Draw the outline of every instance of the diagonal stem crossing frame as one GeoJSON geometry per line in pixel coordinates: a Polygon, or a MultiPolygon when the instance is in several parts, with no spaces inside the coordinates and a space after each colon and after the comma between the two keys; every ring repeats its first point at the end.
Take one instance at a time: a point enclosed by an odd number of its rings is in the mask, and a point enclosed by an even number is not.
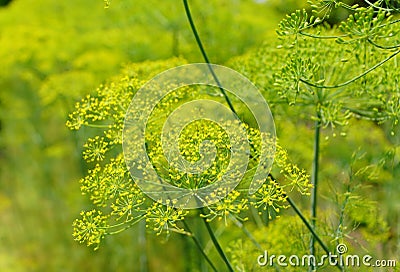
{"type": "MultiPolygon", "coordinates": [[[[192,31],[195,37],[198,46],[205,61],[208,65],[210,72],[220,89],[228,105],[232,112],[236,114],[236,112],[231,101],[230,100],[225,91],[222,87],[217,77],[212,68],[211,63],[207,55],[196,27],[193,20],[188,2],[188,0],[183,0],[183,2],[187,18],[189,22],[192,31]]],[[[302,221],[315,239],[320,245],[323,249],[329,256],[330,250],[315,231],[313,227],[302,213],[294,202],[290,197],[286,195],[288,203],[289,203],[295,212],[297,216],[299,216],[302,221]]],[[[341,271],[344,271],[342,266],[339,264],[337,264],[337,268],[341,271]]],[[[274,181],[277,180],[269,173],[270,178],[274,181]]],[[[224,256],[221,257],[224,259],[224,256]]]]}

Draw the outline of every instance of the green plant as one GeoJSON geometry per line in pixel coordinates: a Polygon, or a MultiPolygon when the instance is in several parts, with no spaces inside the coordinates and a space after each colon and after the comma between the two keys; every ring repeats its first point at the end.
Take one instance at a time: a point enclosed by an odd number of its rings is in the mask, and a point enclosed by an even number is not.
{"type": "MultiPolygon", "coordinates": [[[[188,216],[202,216],[212,241],[230,271],[234,269],[218,241],[208,222],[216,218],[236,222],[256,247],[260,249],[259,243],[250,232],[243,228],[243,212],[258,210],[259,214],[251,215],[251,222],[261,224],[265,215],[268,223],[289,202],[311,234],[292,238],[303,245],[306,236],[310,240],[309,249],[311,255],[322,254],[315,249],[315,238],[327,253],[337,243],[352,240],[351,234],[358,231],[358,226],[364,227],[372,236],[388,239],[390,227],[380,215],[377,204],[361,196],[369,191],[367,185],[374,184],[374,175],[386,167],[390,168],[387,162],[392,158],[391,170],[399,166],[393,155],[397,147],[389,144],[391,151],[387,151],[384,159],[382,153],[374,156],[371,163],[356,169],[355,165],[362,157],[356,152],[342,163],[350,168],[348,177],[323,172],[330,163],[322,163],[321,151],[339,136],[345,139],[354,125],[355,120],[365,120],[376,125],[371,130],[382,130],[382,123],[390,123],[387,138],[394,142],[399,118],[399,69],[391,69],[388,64],[397,67],[397,57],[400,48],[398,36],[400,21],[391,15],[398,10],[387,2],[380,1],[366,8],[351,6],[338,1],[313,1],[312,8],[317,17],[309,16],[305,10],[299,10],[286,17],[280,24],[277,32],[280,38],[277,50],[266,45],[255,53],[231,61],[232,66],[244,73],[263,89],[263,93],[276,111],[278,120],[289,119],[280,129],[290,129],[291,120],[308,132],[310,125],[314,127],[313,147],[303,152],[300,147],[287,147],[298,151],[298,157],[312,159],[311,178],[312,183],[311,224],[288,196],[291,187],[305,195],[310,187],[305,171],[287,161],[287,153],[279,145],[276,157],[276,167],[256,194],[249,199],[243,195],[240,186],[225,198],[199,212],[182,210],[161,205],[146,198],[130,179],[121,155],[121,136],[124,114],[132,97],[142,84],[143,80],[171,65],[185,62],[181,60],[170,60],[155,68],[148,64],[128,66],[120,78],[100,87],[95,95],[87,97],[78,103],[67,124],[72,130],[86,126],[99,129],[102,134],[88,140],[84,154],[89,163],[97,161],[86,177],[81,180],[82,190],[98,206],[97,210],[83,213],[82,218],[75,221],[74,237],[78,241],[97,246],[105,235],[118,233],[143,219],[157,234],[174,231],[191,237],[211,267],[217,269],[204,251],[200,243],[185,221],[188,216]],[[337,213],[337,220],[330,229],[326,227],[333,218],[321,218],[317,216],[318,193],[321,187],[328,192],[335,192],[333,202],[337,213]],[[338,26],[330,27],[323,22],[334,8],[344,8],[353,14],[338,26]],[[337,184],[322,185],[319,180],[329,181],[333,178],[344,181],[346,186],[339,190],[337,184]],[[329,247],[324,244],[321,234],[332,239],[329,247]],[[374,216],[359,216],[367,214],[366,210],[373,211],[374,216]],[[361,185],[360,177],[367,182],[361,185]],[[372,169],[371,174],[363,175],[372,169]]],[[[167,166],[162,153],[159,134],[161,127],[158,122],[154,121],[148,141],[148,149],[153,164],[158,166],[159,174],[177,186],[200,186],[205,182],[218,182],[218,176],[226,161],[229,148],[223,134],[218,128],[206,122],[188,128],[182,135],[183,154],[189,161],[196,162],[199,158],[196,147],[203,139],[220,140],[219,153],[223,157],[203,176],[193,176],[178,172],[174,166],[167,166]],[[208,134],[197,133],[208,129],[212,132],[208,134]]],[[[166,116],[175,109],[177,101],[185,102],[193,97],[219,100],[200,89],[183,89],[176,92],[175,96],[165,97],[160,107],[156,108],[154,120],[164,120],[157,115],[166,116]]],[[[210,63],[190,14],[188,3],[184,1],[190,24],[204,59],[210,63]]],[[[252,163],[256,165],[259,152],[255,143],[251,150],[251,162],[247,174],[251,175],[252,163]]],[[[257,143],[257,137],[261,137],[257,130],[248,125],[247,130],[250,142],[257,143]]],[[[222,96],[219,101],[226,102],[235,113],[235,105],[221,88],[222,96]]],[[[387,183],[396,178],[396,171],[388,172],[387,183]]],[[[240,257],[233,249],[232,257],[235,265],[240,257]]],[[[247,270],[240,261],[241,270],[247,270]]]]}
{"type": "MultiPolygon", "coordinates": [[[[227,221],[231,215],[243,222],[248,216],[242,216],[251,207],[258,208],[260,217],[266,215],[270,221],[286,206],[285,190],[296,190],[303,194],[307,194],[309,187],[308,176],[305,171],[290,163],[286,151],[278,146],[276,154],[276,166],[282,176],[282,182],[278,184],[270,179],[253,195],[249,197],[245,186],[240,186],[223,199],[203,209],[200,213],[195,210],[186,211],[162,205],[148,198],[133,182],[125,165],[121,148],[122,140],[121,136],[124,117],[132,97],[141,86],[146,77],[182,62],[181,58],[157,63],[126,66],[121,76],[100,87],[95,95],[88,96],[78,103],[67,124],[69,128],[76,130],[82,127],[91,127],[104,136],[90,137],[84,147],[83,155],[87,162],[93,167],[85,178],[81,179],[81,190],[97,206],[96,210],[83,211],[80,218],[74,222],[74,236],[76,240],[98,247],[102,239],[107,235],[118,233],[136,224],[141,220],[145,220],[149,229],[158,234],[176,232],[190,236],[194,235],[182,221],[189,216],[200,216],[207,224],[215,219],[227,221]]],[[[196,161],[200,158],[196,147],[205,139],[215,141],[219,154],[213,166],[197,176],[179,171],[177,167],[165,160],[160,135],[164,118],[191,97],[214,99],[201,88],[193,89],[182,88],[163,99],[155,109],[148,126],[149,133],[146,139],[148,153],[153,165],[157,168],[160,177],[179,187],[199,188],[210,183],[219,181],[226,166],[230,146],[225,134],[211,122],[195,122],[184,129],[179,140],[182,154],[189,161],[196,161]]],[[[251,173],[258,162],[260,134],[255,128],[247,127],[249,140],[253,145],[247,176],[243,182],[251,178],[251,173]]]]}

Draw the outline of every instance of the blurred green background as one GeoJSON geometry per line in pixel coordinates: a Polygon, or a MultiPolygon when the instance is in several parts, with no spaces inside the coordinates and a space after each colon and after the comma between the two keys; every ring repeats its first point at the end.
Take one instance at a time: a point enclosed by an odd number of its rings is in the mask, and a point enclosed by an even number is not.
{"type": "MultiPolygon", "coordinates": [[[[146,1],[112,0],[110,9],[105,9],[102,0],[68,1],[36,0],[14,0],[0,8],[0,236],[0,271],[137,271],[146,245],[151,271],[185,271],[183,262],[178,261],[179,252],[192,245],[179,238],[169,242],[149,235],[144,242],[140,226],[106,239],[100,250],[96,251],[74,242],[72,238],[72,222],[82,209],[90,207],[89,201],[81,196],[78,180],[88,171],[81,155],[81,148],[88,133],[84,128],[77,132],[69,132],[65,125],[68,113],[72,111],[75,103],[84,95],[94,92],[97,86],[118,73],[124,63],[182,57],[191,62],[203,62],[186,21],[181,1],[146,1]]],[[[217,0],[207,1],[193,0],[191,4],[194,16],[212,62],[223,64],[233,57],[245,54],[250,50],[276,39],[275,28],[285,13],[305,5],[304,1],[259,1],[217,0]]],[[[311,159],[306,156],[312,148],[311,134],[303,134],[301,138],[294,138],[289,133],[281,136],[287,142],[310,143],[310,146],[299,144],[292,148],[295,160],[311,159]]],[[[298,129],[295,124],[288,122],[284,127],[294,132],[298,129]]],[[[333,156],[336,151],[328,150],[326,154],[333,156]]],[[[342,18],[344,14],[337,14],[336,19],[342,18]]],[[[385,139],[380,133],[376,138],[385,139]]],[[[394,225],[400,219],[393,218],[394,225]]],[[[0,1],[1,6],[8,1],[0,1]]],[[[335,172],[334,168],[325,170],[335,172]]]]}
{"type": "MultiPolygon", "coordinates": [[[[87,172],[81,156],[81,147],[85,138],[85,130],[73,134],[64,126],[68,113],[72,111],[75,102],[88,93],[93,92],[98,85],[108,78],[117,74],[124,63],[168,58],[180,55],[193,62],[203,61],[194,43],[180,1],[113,1],[110,9],[105,9],[102,0],[68,1],[38,0],[15,0],[0,9],[0,221],[0,271],[136,271],[139,260],[138,234],[135,229],[109,239],[98,252],[74,242],[72,238],[72,221],[89,203],[81,196],[78,181],[87,172]]],[[[222,63],[232,56],[241,54],[251,47],[258,45],[273,33],[280,16],[265,4],[257,4],[251,1],[221,1],[192,1],[193,11],[213,62],[222,63]]],[[[180,265],[161,261],[173,256],[173,252],[161,250],[163,256],[151,260],[153,268],[161,266],[168,270],[168,265],[180,265]]],[[[180,247],[170,242],[169,248],[180,247]]],[[[158,240],[154,239],[155,247],[160,246],[158,240]]]]}

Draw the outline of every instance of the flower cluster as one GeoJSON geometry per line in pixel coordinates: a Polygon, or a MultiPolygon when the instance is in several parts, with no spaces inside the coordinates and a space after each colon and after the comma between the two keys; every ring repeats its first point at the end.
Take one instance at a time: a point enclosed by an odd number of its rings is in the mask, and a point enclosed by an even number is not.
{"type": "Polygon", "coordinates": [[[283,62],[276,60],[281,63],[270,69],[274,74],[276,93],[290,104],[309,105],[312,111],[311,119],[317,120],[322,127],[329,127],[333,128],[346,126],[352,117],[363,118],[380,122],[391,120],[393,129],[399,117],[398,111],[394,115],[390,105],[394,96],[397,100],[399,69],[388,69],[386,63],[392,60],[400,53],[399,26],[399,21],[394,18],[393,13],[399,11],[394,7],[390,7],[390,1],[378,1],[368,7],[350,6],[343,2],[330,0],[326,1],[314,0],[312,4],[313,12],[317,17],[309,16],[305,10],[299,10],[286,17],[281,23],[277,32],[280,38],[279,48],[287,51],[283,62]],[[321,22],[328,18],[331,9],[344,8],[349,14],[348,18],[339,24],[338,28],[326,28],[321,22]],[[354,73],[355,77],[348,77],[354,73]]]}
{"type": "Polygon", "coordinates": [[[82,219],[76,219],[73,224],[74,230],[73,235],[76,241],[78,241],[81,243],[85,242],[88,246],[92,245],[96,245],[96,250],[101,240],[104,236],[106,231],[107,225],[107,220],[108,216],[103,215],[101,211],[92,210],[85,212],[81,212],[82,219]]]}
{"type": "Polygon", "coordinates": [[[174,131],[179,135],[179,139],[175,143],[179,148],[179,155],[172,152],[172,151],[164,156],[163,146],[157,130],[151,130],[146,136],[148,150],[148,154],[153,166],[155,166],[161,178],[176,186],[184,188],[198,189],[221,180],[229,163],[231,149],[229,138],[219,125],[213,122],[205,120],[200,120],[189,124],[181,131],[174,131]],[[204,168],[205,153],[203,149],[208,147],[211,151],[214,147],[216,152],[215,160],[209,163],[208,168],[204,168]]]}
{"type": "MultiPolygon", "coordinates": [[[[261,143],[271,135],[263,135],[258,129],[238,121],[201,119],[185,123],[185,126],[171,129],[164,135],[164,125],[168,117],[181,105],[195,98],[210,98],[223,101],[221,97],[212,96],[203,86],[191,88],[182,87],[164,97],[154,109],[147,124],[145,136],[146,151],[149,161],[145,163],[134,151],[129,159],[132,163],[127,167],[121,148],[124,119],[131,99],[142,83],[137,77],[144,77],[142,73],[152,75],[167,68],[166,64],[151,66],[132,65],[126,68],[123,76],[99,87],[95,95],[86,97],[76,104],[76,109],[70,116],[67,125],[73,131],[85,126],[103,130],[103,134],[89,138],[84,146],[83,157],[89,165],[95,163],[84,178],[80,180],[82,193],[87,196],[97,208],[88,212],[82,212],[81,217],[74,222],[74,238],[89,245],[98,245],[104,236],[120,232],[132,226],[141,220],[145,220],[147,228],[157,234],[174,232],[185,233],[182,223],[185,217],[195,213],[171,206],[177,201],[169,198],[164,205],[147,197],[132,178],[129,172],[132,168],[143,169],[150,167],[156,171],[157,177],[177,187],[197,190],[207,186],[223,184],[203,200],[210,204],[203,209],[201,215],[207,222],[217,219],[227,223],[231,216],[242,221],[247,220],[246,211],[252,206],[261,212],[266,212],[269,218],[278,214],[282,208],[287,207],[284,189],[288,187],[295,188],[304,195],[310,187],[307,174],[289,161],[287,154],[281,146],[276,149],[276,158],[275,171],[282,173],[282,183],[278,184],[264,176],[261,181],[262,185],[253,195],[249,195],[246,187],[251,180],[261,160],[271,160],[275,150],[274,141],[264,147],[261,143]],[[245,172],[241,184],[235,189],[226,183],[226,179],[236,180],[244,169],[245,172]],[[166,150],[165,137],[170,137],[177,149],[166,150]],[[249,158],[246,165],[234,156],[234,151],[249,158]],[[267,157],[261,156],[263,147],[267,157]]],[[[133,128],[129,140],[130,148],[139,150],[141,143],[133,128]]],[[[175,65],[174,61],[167,61],[168,65],[175,65]]],[[[144,179],[148,178],[144,170],[144,179]]],[[[193,113],[185,114],[190,117],[193,113]]]]}
{"type": "Polygon", "coordinates": [[[101,161],[105,158],[105,154],[108,150],[108,146],[109,144],[104,139],[104,137],[95,136],[95,138],[89,138],[87,142],[84,146],[85,149],[83,153],[83,158],[88,162],[101,161]]]}
{"type": "Polygon", "coordinates": [[[179,227],[176,222],[183,220],[188,213],[187,211],[176,209],[170,206],[165,206],[155,201],[152,206],[147,210],[146,215],[146,226],[149,227],[159,235],[163,232],[165,232],[168,234],[172,231],[180,232],[184,232],[184,229],[179,227]]]}
{"type": "Polygon", "coordinates": [[[300,169],[297,165],[289,162],[288,154],[286,150],[282,148],[278,143],[277,145],[275,159],[276,165],[280,168],[280,172],[286,180],[287,182],[281,184],[282,188],[289,187],[291,192],[294,188],[300,193],[304,195],[309,195],[309,191],[312,187],[312,184],[310,182],[310,176],[304,169],[300,169]]]}
{"type": "Polygon", "coordinates": [[[93,169],[89,170],[88,175],[80,180],[82,194],[88,194],[95,205],[103,207],[107,205],[107,201],[110,200],[116,199],[122,195],[124,195],[128,192],[134,191],[137,189],[131,179],[124,163],[122,155],[120,155],[116,158],[112,160],[102,168],[98,163],[93,169]]]}
{"type": "Polygon", "coordinates": [[[227,216],[231,215],[242,221],[247,220],[247,217],[243,218],[240,217],[240,214],[248,209],[248,199],[241,197],[241,193],[236,190],[232,190],[226,197],[211,205],[209,205],[204,209],[208,212],[200,216],[205,217],[207,221],[211,221],[217,218],[220,220],[224,219],[225,224],[227,224],[227,216]]]}
{"type": "MultiPolygon", "coordinates": [[[[288,208],[288,205],[285,205],[286,199],[287,197],[282,188],[278,183],[274,181],[269,177],[268,179],[268,183],[264,183],[258,191],[254,195],[251,203],[258,209],[266,211],[269,219],[271,219],[279,213],[281,208],[288,208]]],[[[261,214],[261,211],[258,212],[261,214]]]]}

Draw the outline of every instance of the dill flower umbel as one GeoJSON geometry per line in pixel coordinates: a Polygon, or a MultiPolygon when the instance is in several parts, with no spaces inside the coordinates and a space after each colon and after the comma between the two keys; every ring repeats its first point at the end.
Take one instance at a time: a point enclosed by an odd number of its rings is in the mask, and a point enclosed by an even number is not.
{"type": "Polygon", "coordinates": [[[184,232],[184,229],[179,227],[176,222],[183,220],[188,211],[186,211],[163,205],[155,201],[152,206],[147,210],[146,217],[146,226],[149,227],[159,235],[163,232],[168,234],[172,231],[180,232],[184,232]]]}
{"type": "Polygon", "coordinates": [[[108,150],[108,144],[104,139],[104,137],[101,137],[97,136],[94,138],[89,138],[87,142],[84,146],[85,149],[83,153],[83,158],[88,162],[101,161],[105,158],[105,154],[108,150]]]}
{"type": "MultiPolygon", "coordinates": [[[[80,180],[82,193],[90,199],[97,209],[81,213],[81,218],[74,221],[74,237],[77,241],[98,247],[102,239],[107,235],[116,234],[129,228],[141,220],[145,220],[147,228],[158,235],[174,232],[187,233],[183,221],[187,216],[200,215],[194,211],[172,207],[177,199],[163,199],[163,194],[159,193],[159,199],[151,199],[140,189],[140,180],[132,178],[130,170],[135,169],[142,171],[144,180],[157,185],[161,179],[175,188],[184,188],[194,191],[212,186],[207,196],[200,195],[198,199],[208,204],[201,212],[201,217],[208,222],[218,219],[227,224],[233,217],[243,222],[248,219],[247,212],[251,206],[270,218],[274,217],[284,208],[288,208],[284,190],[295,190],[306,195],[310,187],[307,173],[290,162],[287,152],[281,147],[272,144],[262,145],[270,136],[249,125],[238,120],[216,120],[200,119],[184,123],[182,118],[178,120],[186,125],[169,128],[168,133],[164,135],[165,123],[178,107],[193,99],[213,99],[224,103],[219,96],[210,95],[205,86],[182,87],[167,95],[155,106],[146,126],[144,139],[147,162],[139,156],[137,150],[143,147],[139,133],[141,128],[132,127],[128,140],[130,149],[128,168],[122,149],[122,133],[125,115],[132,98],[143,83],[137,76],[147,74],[152,75],[164,70],[170,65],[175,65],[182,61],[177,59],[168,62],[150,65],[133,65],[126,68],[123,76],[99,87],[95,95],[86,97],[77,103],[75,110],[70,116],[66,125],[74,131],[84,126],[103,131],[102,135],[90,137],[84,145],[83,156],[90,167],[86,176],[80,180]],[[248,184],[252,181],[255,171],[262,160],[271,160],[270,155],[263,157],[262,147],[270,154],[276,153],[273,171],[279,173],[282,182],[279,184],[264,176],[257,177],[260,187],[253,195],[249,195],[248,184]],[[242,181],[236,189],[228,179],[235,181],[242,178],[242,181]],[[175,142],[174,146],[164,144],[165,137],[175,142]],[[249,158],[244,163],[236,154],[249,158]],[[150,168],[157,175],[150,175],[150,168]]],[[[198,113],[187,112],[188,118],[198,113]]]]}
{"type": "MultiPolygon", "coordinates": [[[[268,179],[268,183],[264,183],[258,191],[253,195],[251,202],[254,207],[258,209],[266,211],[269,219],[271,219],[279,213],[281,208],[288,208],[288,205],[283,205],[286,201],[286,195],[281,187],[269,177],[268,179]]],[[[258,214],[262,214],[260,210],[258,214]]]]}
{"type": "Polygon", "coordinates": [[[233,190],[224,198],[215,203],[207,206],[202,210],[208,212],[200,215],[208,220],[206,221],[211,221],[217,218],[220,220],[224,219],[225,224],[227,224],[227,220],[229,215],[233,216],[241,221],[245,221],[249,218],[245,217],[243,218],[239,215],[247,210],[248,210],[248,199],[241,197],[241,193],[239,191],[233,190]]]}
{"type": "Polygon", "coordinates": [[[81,243],[85,242],[88,246],[92,245],[96,245],[96,250],[99,245],[101,240],[104,236],[106,231],[107,225],[107,221],[108,217],[107,215],[103,215],[101,211],[95,210],[89,211],[80,213],[82,219],[76,219],[73,224],[74,230],[73,235],[76,241],[78,241],[81,243]]]}

